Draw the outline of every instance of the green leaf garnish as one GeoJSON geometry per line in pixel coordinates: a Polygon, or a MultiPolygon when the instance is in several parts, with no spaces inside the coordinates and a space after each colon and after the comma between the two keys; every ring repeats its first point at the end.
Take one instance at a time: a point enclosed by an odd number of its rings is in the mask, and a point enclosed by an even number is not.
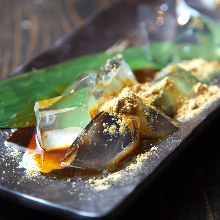
{"type": "MultiPolygon", "coordinates": [[[[33,109],[35,101],[43,100],[60,95],[65,88],[82,74],[86,70],[96,69],[103,64],[106,59],[112,56],[104,52],[100,53],[89,55],[78,58],[53,66],[35,71],[36,72],[26,73],[4,81],[0,82],[0,128],[7,128],[24,127],[35,123],[35,117],[33,109]]],[[[139,69],[147,67],[152,68],[161,68],[161,65],[146,59],[146,55],[147,49],[142,47],[135,47],[133,48],[128,48],[122,53],[132,69],[139,69]]]]}
{"type": "MultiPolygon", "coordinates": [[[[69,84],[74,82],[84,71],[89,70],[96,69],[103,64],[106,59],[114,55],[103,52],[80,57],[51,67],[38,70],[34,72],[28,73],[0,82],[0,128],[5,128],[24,127],[35,123],[34,104],[37,101],[46,99],[60,95],[69,84]]],[[[130,48],[123,51],[122,54],[132,70],[146,68],[156,69],[161,68],[172,62],[201,57],[207,60],[220,60],[220,28],[214,21],[204,16],[196,18],[195,22],[201,22],[199,23],[192,23],[192,25],[201,25],[202,29],[193,26],[177,35],[171,42],[152,42],[147,46],[142,46],[130,48]],[[190,36],[196,39],[196,43],[188,42],[185,41],[190,33],[194,33],[190,36]]],[[[210,78],[205,81],[208,82],[210,78]]]]}

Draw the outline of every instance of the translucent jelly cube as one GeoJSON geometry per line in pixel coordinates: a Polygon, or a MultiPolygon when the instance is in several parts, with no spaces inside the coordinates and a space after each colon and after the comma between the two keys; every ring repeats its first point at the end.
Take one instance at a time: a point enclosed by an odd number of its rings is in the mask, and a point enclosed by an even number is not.
{"type": "Polygon", "coordinates": [[[88,95],[87,106],[90,111],[102,98],[105,98],[112,94],[117,93],[119,93],[124,87],[136,82],[137,82],[135,77],[132,71],[126,62],[120,54],[112,58],[107,60],[105,64],[97,70],[97,76],[95,82],[92,86],[90,91],[88,95]]]}
{"type": "Polygon", "coordinates": [[[137,130],[135,128],[132,123],[130,126],[125,125],[125,129],[122,131],[120,131],[121,126],[120,123],[120,118],[106,112],[101,112],[95,116],[85,129],[83,133],[75,140],[71,147],[68,151],[64,160],[64,164],[68,166],[93,169],[100,170],[114,167],[116,165],[120,162],[130,153],[138,146],[137,130]],[[109,125],[109,127],[106,126],[109,125]]]}
{"type": "Polygon", "coordinates": [[[199,80],[190,73],[174,65],[168,67],[164,69],[159,73],[157,75],[155,79],[155,83],[156,82],[160,80],[166,80],[167,82],[163,84],[165,85],[161,92],[161,94],[158,99],[154,102],[157,106],[161,107],[168,115],[172,116],[174,112],[174,109],[177,103],[177,98],[180,96],[191,96],[193,93],[192,89],[195,84],[199,82],[199,80]]]}
{"type": "Polygon", "coordinates": [[[75,139],[81,132],[84,127],[89,123],[90,119],[86,106],[86,96],[88,92],[89,88],[84,88],[73,93],[47,100],[36,102],[35,107],[35,112],[37,120],[37,136],[41,146],[43,148],[47,151],[59,149],[69,147],[75,139]]]}
{"type": "Polygon", "coordinates": [[[139,117],[139,127],[138,129],[141,136],[141,138],[148,139],[154,139],[161,138],[165,137],[170,134],[177,131],[179,127],[178,123],[169,117],[159,110],[148,106],[143,106],[142,110],[143,112],[139,117]]]}
{"type": "Polygon", "coordinates": [[[178,88],[183,93],[186,95],[190,95],[192,92],[192,86],[199,82],[199,80],[189,72],[185,71],[184,69],[180,68],[174,64],[175,65],[171,65],[163,69],[159,72],[157,74],[154,80],[154,82],[156,82],[166,77],[167,77],[174,82],[174,83],[178,88]]]}
{"type": "Polygon", "coordinates": [[[123,59],[121,55],[118,55],[110,59],[97,71],[92,71],[83,74],[71,85],[67,88],[61,96],[47,100],[36,102],[35,107],[35,111],[37,122],[37,136],[41,147],[48,151],[69,147],[80,133],[81,133],[83,129],[95,115],[91,116],[88,112],[88,110],[94,107],[97,103],[99,99],[104,98],[104,96],[110,94],[111,91],[119,91],[127,84],[135,81],[135,77],[129,67],[123,59]]]}

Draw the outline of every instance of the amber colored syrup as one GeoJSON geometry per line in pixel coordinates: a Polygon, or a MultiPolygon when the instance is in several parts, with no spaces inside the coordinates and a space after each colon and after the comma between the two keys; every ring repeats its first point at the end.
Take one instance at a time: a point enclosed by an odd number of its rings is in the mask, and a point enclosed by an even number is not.
{"type": "Polygon", "coordinates": [[[41,172],[46,173],[48,173],[55,169],[62,169],[65,167],[61,166],[61,164],[63,159],[68,149],[56,150],[47,152],[42,149],[36,142],[36,134],[35,132],[31,139],[26,152],[27,153],[35,154],[33,158],[37,164],[41,172]]]}
{"type": "Polygon", "coordinates": [[[156,74],[157,71],[158,73],[159,69],[141,69],[139,70],[135,70],[133,71],[138,82],[143,83],[147,82],[151,82],[154,78],[156,74]]]}
{"type": "Polygon", "coordinates": [[[61,166],[64,157],[69,147],[66,147],[66,149],[58,150],[47,152],[42,149],[36,141],[36,127],[26,127],[24,128],[20,128],[13,133],[7,140],[7,142],[13,143],[21,147],[26,148],[25,153],[23,156],[23,160],[27,160],[25,164],[32,169],[35,169],[31,166],[34,164],[38,170],[47,175],[60,179],[72,178],[75,179],[82,178],[86,179],[89,178],[94,177],[101,174],[101,171],[73,167],[69,167],[61,166]]]}

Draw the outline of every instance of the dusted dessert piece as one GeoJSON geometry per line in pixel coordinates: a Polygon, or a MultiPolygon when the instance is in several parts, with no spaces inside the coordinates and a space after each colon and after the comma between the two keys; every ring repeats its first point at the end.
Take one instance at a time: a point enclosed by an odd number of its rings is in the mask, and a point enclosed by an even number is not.
{"type": "Polygon", "coordinates": [[[122,57],[123,56],[119,54],[110,59],[108,59],[104,65],[97,70],[97,76],[95,82],[92,86],[90,91],[88,95],[87,104],[88,110],[90,114],[91,118],[93,118],[98,112],[96,111],[102,102],[108,98],[109,96],[119,94],[122,90],[124,88],[127,86],[137,83],[136,79],[132,71],[126,62],[122,57]]]}
{"type": "MultiPolygon", "coordinates": [[[[138,131],[141,138],[145,138],[149,139],[156,138],[161,138],[177,130],[178,125],[174,125],[173,121],[167,116],[166,116],[160,112],[152,105],[154,100],[149,93],[149,89],[157,97],[156,93],[160,93],[161,88],[163,88],[163,84],[161,85],[157,85],[158,89],[153,89],[149,87],[144,93],[139,92],[135,92],[138,90],[135,86],[125,87],[120,93],[116,95],[114,94],[103,101],[100,105],[96,110],[98,112],[102,111],[106,111],[112,114],[118,115],[120,117],[124,124],[129,124],[127,123],[132,122],[138,131]]],[[[160,82],[156,84],[161,84],[160,82]]]]}
{"type": "Polygon", "coordinates": [[[193,90],[192,89],[195,84],[199,82],[199,80],[189,72],[185,71],[185,70],[180,68],[175,65],[171,65],[173,66],[169,66],[158,73],[155,79],[155,82],[162,80],[164,81],[164,86],[161,91],[160,96],[155,100],[154,104],[157,106],[161,107],[168,115],[173,116],[176,104],[177,104],[177,98],[180,96],[185,96],[189,97],[193,94],[193,90]]]}
{"type": "Polygon", "coordinates": [[[156,138],[162,138],[167,136],[172,133],[177,131],[179,127],[178,123],[174,120],[169,117],[162,112],[157,109],[157,110],[152,107],[146,107],[145,111],[144,109],[145,114],[145,118],[141,117],[140,120],[142,122],[140,127],[139,125],[139,132],[142,137],[143,138],[147,139],[151,138],[155,139],[156,138]],[[149,130],[151,131],[147,133],[146,131],[146,127],[148,127],[148,131],[149,130]]]}
{"type": "Polygon", "coordinates": [[[131,122],[127,125],[120,123],[123,123],[120,117],[114,115],[106,112],[99,112],[85,128],[83,132],[77,138],[74,142],[71,147],[68,151],[64,160],[64,164],[82,168],[98,169],[97,170],[110,168],[118,164],[122,160],[138,146],[139,139],[137,137],[137,131],[131,122]]]}

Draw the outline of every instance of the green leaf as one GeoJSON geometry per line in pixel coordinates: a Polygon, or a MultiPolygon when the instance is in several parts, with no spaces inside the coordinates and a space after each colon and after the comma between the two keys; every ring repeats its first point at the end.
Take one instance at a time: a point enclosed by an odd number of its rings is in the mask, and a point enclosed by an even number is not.
{"type": "MultiPolygon", "coordinates": [[[[0,82],[0,128],[6,128],[23,127],[35,123],[34,104],[37,101],[46,99],[60,95],[65,88],[82,74],[86,70],[96,69],[103,64],[105,60],[114,55],[103,52],[101,53],[93,54],[85,56],[72,60],[50,67],[38,70],[34,72],[28,73],[0,82]]],[[[147,48],[146,50],[141,47],[136,47],[132,48],[129,48],[122,52],[122,53],[132,69],[139,69],[147,67],[152,68],[160,68],[161,66],[146,59],[147,48]]]]}
{"type": "MultiPolygon", "coordinates": [[[[103,52],[77,58],[54,66],[28,73],[0,82],[0,128],[6,128],[23,127],[35,123],[35,117],[33,108],[36,101],[47,99],[61,94],[66,87],[80,76],[84,71],[96,69],[103,64],[106,59],[114,55],[103,52]]],[[[200,32],[198,31],[194,34],[197,40],[197,44],[188,42],[187,43],[167,42],[152,42],[147,46],[140,46],[126,49],[122,53],[125,59],[130,66],[132,70],[146,68],[158,69],[164,67],[170,62],[202,57],[208,60],[220,60],[220,29],[218,25],[210,19],[205,17],[200,17],[201,21],[205,23],[209,31],[200,32]]],[[[184,38],[185,31],[183,33],[179,37],[184,38]]]]}

